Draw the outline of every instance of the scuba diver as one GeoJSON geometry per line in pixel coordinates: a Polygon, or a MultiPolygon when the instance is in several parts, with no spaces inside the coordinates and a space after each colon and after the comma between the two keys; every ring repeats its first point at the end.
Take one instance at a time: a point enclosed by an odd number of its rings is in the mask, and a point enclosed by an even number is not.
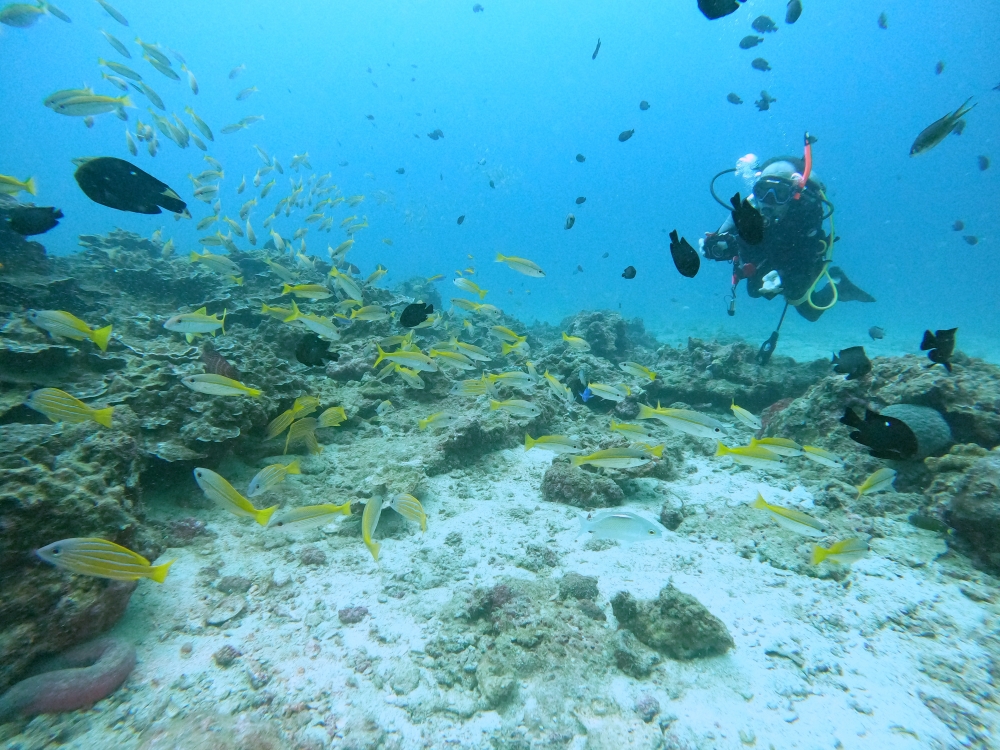
{"type": "MultiPolygon", "coordinates": [[[[745,279],[749,296],[770,299],[783,294],[786,304],[778,325],[779,330],[788,306],[793,306],[806,320],[815,321],[839,301],[875,302],[873,297],[852,283],[840,268],[831,265],[834,239],[833,206],[825,196],[825,186],[811,170],[811,147],[813,139],[806,133],[804,158],[784,156],[767,159],[755,173],[751,195],[741,201],[738,193],[726,205],[714,192],[715,181],[724,174],[741,171],[737,168],[724,170],[713,177],[711,187],[712,197],[732,213],[717,231],[708,233],[698,244],[703,258],[732,264],[732,284],[727,311],[732,317],[736,308],[736,287],[745,279]],[[826,234],[822,223],[830,218],[830,233],[826,234]]],[[[671,251],[678,269],[685,276],[694,276],[700,263],[693,248],[674,232],[672,236],[671,251]]],[[[758,360],[767,361],[777,341],[777,329],[762,349],[758,360]]]]}

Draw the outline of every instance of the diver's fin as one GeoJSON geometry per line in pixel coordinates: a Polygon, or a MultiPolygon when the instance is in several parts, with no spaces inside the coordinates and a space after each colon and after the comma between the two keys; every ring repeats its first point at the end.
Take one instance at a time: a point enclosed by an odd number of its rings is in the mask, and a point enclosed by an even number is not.
{"type": "Polygon", "coordinates": [[[857,301],[865,303],[871,303],[877,301],[874,297],[855,285],[839,267],[834,266],[829,269],[830,275],[837,287],[838,297],[839,301],[847,302],[850,301],[857,301]]]}

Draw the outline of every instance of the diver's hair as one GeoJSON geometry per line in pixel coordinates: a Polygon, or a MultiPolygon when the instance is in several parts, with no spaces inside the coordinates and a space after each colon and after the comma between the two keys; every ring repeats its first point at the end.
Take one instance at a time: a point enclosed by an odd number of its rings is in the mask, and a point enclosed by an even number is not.
{"type": "MultiPolygon", "coordinates": [[[[791,163],[796,171],[801,175],[805,167],[805,163],[801,157],[791,156],[776,156],[768,159],[759,166],[757,171],[762,171],[771,165],[782,161],[791,163]]],[[[808,183],[810,187],[816,188],[824,192],[826,191],[826,186],[820,181],[810,176],[808,183]]]]}

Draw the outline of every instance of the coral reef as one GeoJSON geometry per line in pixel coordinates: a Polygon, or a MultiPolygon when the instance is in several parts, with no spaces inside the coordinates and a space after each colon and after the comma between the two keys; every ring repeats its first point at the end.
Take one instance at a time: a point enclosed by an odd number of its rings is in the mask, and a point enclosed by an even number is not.
{"type": "Polygon", "coordinates": [[[967,447],[957,453],[950,454],[938,462],[935,479],[926,493],[938,507],[942,517],[956,532],[954,543],[962,550],[970,553],[977,562],[995,574],[1000,573],[1000,496],[997,489],[1000,485],[1000,451],[996,450],[986,453],[981,449],[974,451],[967,447]]]}
{"type": "Polygon", "coordinates": [[[649,601],[638,601],[627,592],[621,591],[612,598],[612,608],[620,627],[631,631],[640,642],[674,659],[686,660],[721,655],[734,646],[734,641],[723,623],[713,615],[694,597],[678,590],[671,583],[662,588],[657,598],[649,601]]]}
{"type": "Polygon", "coordinates": [[[613,480],[605,476],[576,467],[568,463],[556,461],[546,472],[541,487],[542,495],[546,501],[566,504],[582,508],[604,507],[620,505],[624,500],[624,492],[613,480]]]}

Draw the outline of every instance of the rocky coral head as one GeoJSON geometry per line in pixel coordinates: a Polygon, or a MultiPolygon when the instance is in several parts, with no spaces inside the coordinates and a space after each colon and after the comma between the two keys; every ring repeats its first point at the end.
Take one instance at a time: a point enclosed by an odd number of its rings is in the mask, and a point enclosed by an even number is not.
{"type": "Polygon", "coordinates": [[[474,622],[483,619],[489,619],[496,625],[502,618],[503,610],[511,605],[517,596],[514,590],[507,583],[499,583],[489,588],[478,588],[472,592],[466,612],[470,620],[474,622]]]}

